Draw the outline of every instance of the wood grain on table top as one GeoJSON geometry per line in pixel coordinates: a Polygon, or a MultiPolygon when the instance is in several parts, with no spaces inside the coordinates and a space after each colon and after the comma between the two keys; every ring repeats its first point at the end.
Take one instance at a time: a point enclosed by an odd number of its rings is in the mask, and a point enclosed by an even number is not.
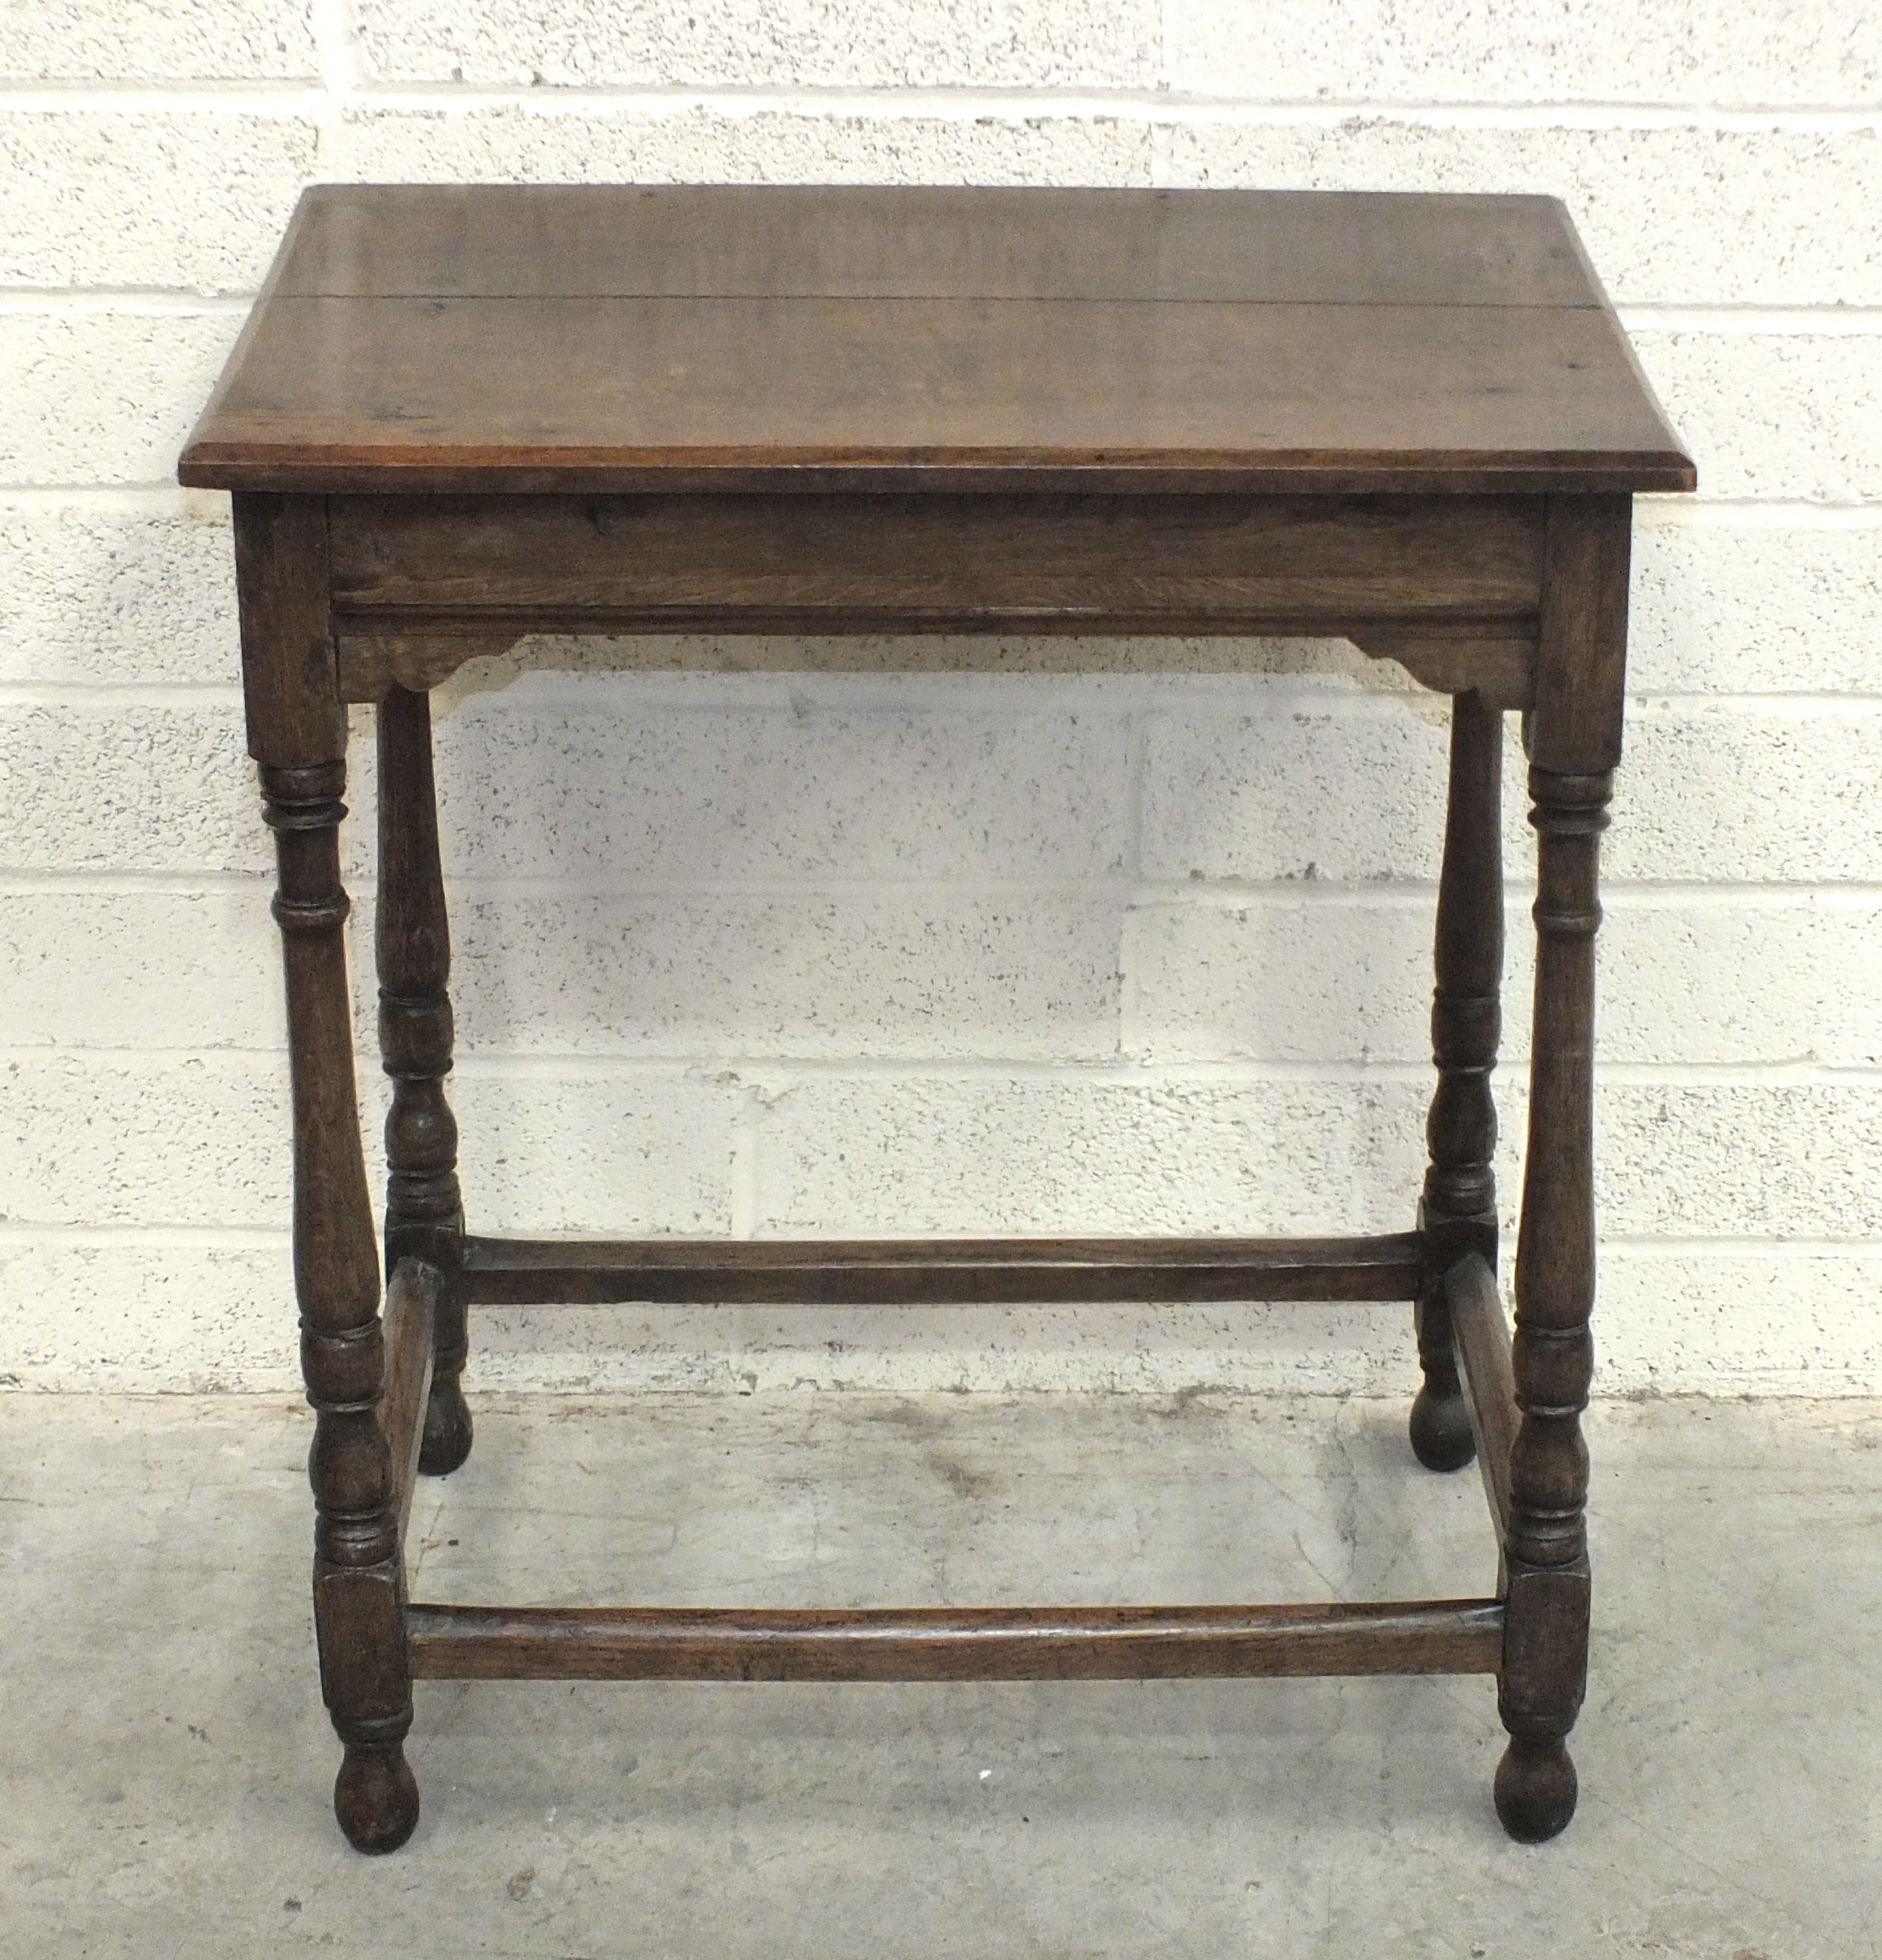
{"type": "Polygon", "coordinates": [[[180,476],[193,485],[304,491],[842,488],[1645,490],[1690,488],[1693,474],[1648,392],[1559,205],[1550,199],[1314,192],[791,187],[346,186],[307,192],[247,329],[185,453],[180,476]]]}

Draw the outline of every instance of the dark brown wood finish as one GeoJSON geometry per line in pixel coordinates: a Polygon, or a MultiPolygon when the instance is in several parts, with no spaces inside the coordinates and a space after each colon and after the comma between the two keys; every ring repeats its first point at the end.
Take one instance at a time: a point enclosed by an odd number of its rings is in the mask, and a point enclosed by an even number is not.
{"type": "Polygon", "coordinates": [[[1256,192],[1163,192],[1084,188],[833,186],[405,186],[335,184],[310,189],[280,259],[277,291],[299,297],[822,297],[1221,301],[1588,307],[1602,298],[1559,201],[1543,197],[1256,192]]]}
{"type": "Polygon", "coordinates": [[[615,1242],[526,1241],[473,1237],[465,1242],[464,1287],[470,1301],[499,1305],[648,1303],[919,1305],[1036,1302],[1227,1300],[1386,1300],[1413,1298],[1422,1281],[1422,1246],[1416,1233],[1328,1240],[1145,1239],[1076,1240],[689,1241],[677,1238],[615,1242]]]}
{"type": "Polygon", "coordinates": [[[1510,1332],[1492,1268],[1481,1255],[1473,1252],[1457,1262],[1444,1277],[1445,1299],[1453,1331],[1455,1354],[1486,1491],[1501,1543],[1508,1532],[1510,1513],[1510,1461],[1521,1416],[1515,1398],[1510,1332]]]}
{"type": "Polygon", "coordinates": [[[1620,330],[1602,309],[779,298],[276,298],[242,373],[191,444],[185,480],[293,491],[518,492],[893,488],[1142,489],[1342,492],[1686,488],[1689,476],[1628,368],[1620,330]],[[358,372],[381,374],[400,412],[390,418],[357,393],[358,372]]]}
{"type": "Polygon", "coordinates": [[[337,661],[331,619],[326,506],[320,499],[237,492],[233,499],[234,539],[249,753],[260,763],[277,768],[320,767],[345,760],[347,739],[346,710],[338,690],[337,661]]]}
{"type": "MultiPolygon", "coordinates": [[[[855,637],[820,637],[811,641],[742,636],[897,635],[893,661],[896,672],[966,670],[1046,673],[1088,671],[1090,638],[1103,633],[1209,635],[1208,641],[1147,640],[1133,651],[1138,671],[1238,673],[1250,661],[1250,649],[1223,635],[1256,631],[1215,615],[1157,615],[1154,623],[1130,626],[1061,615],[962,616],[959,625],[981,636],[970,641],[918,636],[955,632],[935,620],[858,610],[779,614],[748,610],[707,612],[597,617],[572,611],[543,618],[528,628],[544,632],[710,632],[710,636],[626,642],[615,651],[618,670],[882,672],[885,659],[880,647],[855,637]]],[[[1372,619],[1354,624],[1345,634],[1371,657],[1396,660],[1427,688],[1444,693],[1476,692],[1499,708],[1528,707],[1536,636],[1524,625],[1453,617],[1409,622],[1372,619]]],[[[521,625],[479,633],[466,620],[441,618],[419,622],[413,630],[341,630],[336,636],[341,687],[348,702],[377,702],[394,686],[422,692],[451,677],[467,660],[506,653],[524,634],[521,625]]],[[[1324,632],[1325,622],[1263,616],[1259,632],[1294,636],[1324,632]]]]}
{"type": "Polygon", "coordinates": [[[1474,1453],[1474,1437],[1457,1373],[1444,1278],[1466,1252],[1480,1252],[1494,1271],[1497,1245],[1496,1193],[1492,1163],[1498,1125],[1490,1080],[1499,1038],[1503,919],[1501,829],[1501,716],[1473,692],[1457,696],[1453,708],[1446,832],[1437,915],[1432,1044],[1438,1080],[1426,1126],[1430,1159],[1419,1209],[1425,1271],[1414,1316],[1424,1382],[1413,1405],[1409,1429],[1415,1453],[1428,1468],[1445,1472],[1463,1467],[1474,1453]]]}
{"type": "Polygon", "coordinates": [[[433,686],[463,659],[526,632],[1186,634],[1349,635],[1440,690],[1475,688],[1499,707],[1527,708],[1541,587],[1542,498],[822,495],[336,498],[330,522],[336,625],[342,650],[342,692],[377,700],[390,684],[433,686]]]}
{"type": "Polygon", "coordinates": [[[335,1803],[354,1844],[384,1850],[409,1834],[419,1799],[403,1755],[412,1677],[894,1679],[1493,1670],[1510,1741],[1495,1795],[1514,1835],[1548,1837],[1572,1813],[1575,1776],[1564,1745],[1583,1694],[1588,1596],[1582,1442],[1594,1261],[1590,1103],[1596,843],[1619,748],[1630,493],[1693,484],[1559,205],[1548,199],[1188,192],[325,186],[309,193],[180,471],[185,482],[233,488],[249,729],[279,846],[295,1107],[296,1270],[315,1430],[316,1602],[324,1689],[346,1751],[335,1803]],[[1456,698],[1432,1028],[1438,1077],[1419,1231],[1371,1239],[559,1243],[464,1237],[456,1182],[447,953],[425,692],[467,660],[540,631],[712,633],[714,641],[641,641],[674,663],[768,664],[804,654],[740,635],[987,633],[986,663],[1049,667],[1080,635],[1340,633],[1456,698]],[[460,1461],[470,1432],[458,1386],[467,1301],[908,1303],[1415,1299],[1426,1379],[1413,1435],[1427,1462],[1480,1461],[1503,1541],[1503,1600],[1399,1605],[785,1612],[406,1605],[400,1544],[419,1437],[428,1469],[460,1461]],[[1500,952],[1498,734],[1503,710],[1524,712],[1539,854],[1536,1008],[1514,1353],[1495,1293],[1492,1101],[1500,952]],[[391,1076],[387,1348],[355,1102],[338,849],[349,700],[380,704],[382,1042],[391,1076]]]}
{"type": "Polygon", "coordinates": [[[1512,1835],[1533,1841],[1555,1835],[1573,1816],[1578,1780],[1565,1744],[1585,1691],[1590,1583],[1584,1513],[1590,1466],[1578,1421],[1591,1384],[1596,1246],[1593,1188],[1593,1039],[1599,845],[1620,746],[1629,534],[1624,498],[1551,499],[1535,710],[1528,724],[1531,822],[1537,834],[1536,947],[1528,1137],[1515,1277],[1514,1382],[1523,1419],[1512,1450],[1507,1558],[1509,1615],[1498,1707],[1511,1739],[1495,1779],[1498,1813],[1512,1835]]]}
{"type": "Polygon", "coordinates": [[[893,1681],[1087,1679],[1495,1672],[1500,1662],[1504,1611],[1495,1600],[1252,1606],[813,1610],[501,1608],[415,1604],[407,1609],[415,1673],[422,1678],[488,1678],[893,1681]]]}
{"type": "Polygon", "coordinates": [[[380,1042],[384,1066],[395,1086],[384,1131],[388,1177],[384,1235],[387,1274],[406,1258],[422,1261],[437,1274],[432,1373],[424,1421],[422,1468],[428,1475],[444,1475],[461,1465],[472,1446],[472,1420],[460,1382],[469,1347],[461,1274],[463,1223],[457,1166],[457,1128],[442,1084],[452,1065],[454,1026],[449,993],[450,935],[439,854],[428,697],[395,687],[378,705],[379,890],[376,924],[380,1042]]]}
{"type": "Polygon", "coordinates": [[[392,1472],[395,1514],[403,1545],[423,1440],[424,1415],[432,1376],[435,1314],[441,1286],[438,1269],[409,1258],[400,1261],[389,1276],[384,1306],[384,1386],[378,1412],[392,1472]]]}
{"type": "Polygon", "coordinates": [[[1652,402],[1558,205],[1545,199],[1339,199],[1314,193],[925,191],[912,198],[801,188],[766,202],[747,190],[486,191],[310,192],[294,250],[185,452],[180,476],[189,484],[309,492],[907,489],[1466,492],[1689,488],[1693,473],[1652,402]]]}
{"type": "Polygon", "coordinates": [[[350,907],[340,880],[337,829],[344,816],[346,727],[330,645],[323,660],[316,629],[326,581],[323,527],[301,508],[272,498],[239,498],[235,511],[246,670],[251,676],[249,726],[279,867],[274,914],[282,932],[295,1134],[294,1256],[304,1379],[317,1418],[309,1468],[316,1508],[314,1594],[323,1694],[345,1752],[333,1800],[348,1838],[365,1850],[396,1849],[416,1825],[419,1794],[401,1746],[412,1722],[396,1473],[377,1411],[385,1380],[378,1265],[359,1130],[344,929],[350,907]]]}
{"type": "Polygon", "coordinates": [[[1541,587],[1545,507],[1541,498],[1180,496],[804,494],[787,499],[757,495],[600,496],[351,497],[335,504],[330,523],[333,603],[342,630],[429,630],[467,620],[482,629],[497,619],[658,620],[669,614],[935,617],[952,622],[1067,616],[1128,629],[1169,616],[1310,622],[1326,629],[1373,618],[1400,624],[1473,618],[1534,634],[1541,587]]]}

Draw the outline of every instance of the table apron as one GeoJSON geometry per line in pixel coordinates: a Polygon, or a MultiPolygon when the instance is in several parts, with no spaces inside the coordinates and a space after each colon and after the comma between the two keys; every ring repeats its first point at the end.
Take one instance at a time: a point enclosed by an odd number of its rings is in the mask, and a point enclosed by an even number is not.
{"type": "MultiPolygon", "coordinates": [[[[1543,576],[1545,499],[1531,495],[626,495],[347,496],[328,499],[331,613],[346,698],[380,699],[390,686],[431,686],[476,653],[502,650],[528,632],[840,636],[922,634],[1074,638],[1103,636],[1345,636],[1371,654],[1400,659],[1425,685],[1517,709],[1530,705],[1543,576]]],[[[1079,654],[988,647],[983,657],[951,651],[945,664],[1076,671],[1079,654]]],[[[837,669],[927,665],[906,654],[835,648],[807,657],[837,669]]],[[[1235,670],[1238,661],[1219,650],[1210,656],[1171,654],[1171,670],[1235,670]]],[[[712,654],[709,664],[804,666],[804,650],[779,648],[775,659],[712,654]]],[[[642,656],[651,667],[699,663],[666,648],[642,656]]]]}

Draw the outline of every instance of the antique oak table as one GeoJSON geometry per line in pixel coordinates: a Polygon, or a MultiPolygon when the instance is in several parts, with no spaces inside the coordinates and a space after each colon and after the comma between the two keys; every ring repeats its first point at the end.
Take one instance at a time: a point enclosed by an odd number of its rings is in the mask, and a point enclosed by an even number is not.
{"type": "Polygon", "coordinates": [[[1565,1743],[1583,1694],[1589,1601],[1581,1412],[1592,1367],[1591,1036],[1597,844],[1620,748],[1631,495],[1694,484],[1559,205],[1546,199],[1134,190],[326,186],[308,192],[179,473],[233,497],[248,733],[278,850],[295,1119],[295,1266],[314,1439],[314,1598],[323,1693],[344,1748],[335,1806],[353,1844],[387,1851],[412,1831],[419,1798],[403,1752],[414,1678],[881,1680],[1490,1672],[1509,1736],[1495,1799],[1512,1834],[1540,1840],[1568,1822],[1577,1788],[1565,1743]],[[1447,829],[1437,907],[1430,1166],[1411,1230],[1349,1239],[530,1242],[467,1232],[445,1092],[453,1036],[426,691],[469,658],[534,632],[670,634],[1342,635],[1454,698],[1447,829]],[[859,1611],[512,1608],[410,1601],[403,1553],[413,1481],[465,1460],[467,1309],[480,1302],[961,1303],[1228,1300],[1411,1301],[1423,1375],[1410,1437],[1434,1469],[1479,1462],[1502,1557],[1495,1597],[1439,1602],[859,1611]],[[1523,714],[1539,864],[1531,1090],[1511,1340],[1498,1293],[1492,1157],[1501,937],[1500,734],[1505,712],[1523,714]],[[358,1129],[339,855],[349,702],[377,708],[381,1047],[393,1086],[382,1273],[358,1129]]]}

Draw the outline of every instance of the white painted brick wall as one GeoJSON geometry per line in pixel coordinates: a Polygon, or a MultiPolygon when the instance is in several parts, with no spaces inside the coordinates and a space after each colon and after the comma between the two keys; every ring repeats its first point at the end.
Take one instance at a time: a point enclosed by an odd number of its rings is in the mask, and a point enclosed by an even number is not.
{"type": "Polygon", "coordinates": [[[886,129],[880,114],[763,108],[738,113],[715,104],[588,110],[547,113],[532,102],[446,110],[430,107],[349,108],[323,142],[351,179],[391,181],[509,181],[883,182],[1107,185],[1149,182],[1155,132],[1150,124],[1102,113],[1078,117],[1056,115],[941,116],[913,107],[886,129]]]}
{"type": "Polygon", "coordinates": [[[1049,7],[1024,0],[879,0],[865,21],[850,7],[817,0],[763,8],[745,0],[689,0],[686,6],[622,8],[603,0],[486,10],[461,8],[448,0],[362,0],[358,12],[366,72],[377,81],[656,88],[679,81],[705,88],[1129,89],[1154,83],[1159,64],[1160,0],[1057,0],[1049,7]]]}
{"type": "Polygon", "coordinates": [[[1253,10],[1234,0],[1179,0],[1166,56],[1175,88],[1214,100],[1425,102],[1462,106],[1507,103],[1614,105],[1872,106],[1882,88],[1882,22],[1865,8],[1837,0],[1793,0],[1766,11],[1747,10],[1736,0],[1670,0],[1635,20],[1598,0],[1352,0],[1334,8],[1315,0],[1279,0],[1253,10]]]}
{"type": "MultiPolygon", "coordinates": [[[[844,180],[1296,186],[1549,192],[1566,199],[1703,476],[1698,499],[1645,499],[1637,522],[1633,724],[1610,841],[1600,1093],[1603,1379],[1609,1390],[1874,1392],[1882,1357],[1882,13],[1841,0],[1674,0],[1643,15],[1575,0],[906,0],[861,11],[810,0],[633,7],[565,0],[469,8],[438,0],[11,0],[0,34],[0,1379],[34,1387],[272,1387],[293,1381],[285,1074],[264,841],[243,758],[225,501],[174,489],[169,473],[301,185],[313,180],[844,180]]],[[[1065,644],[1005,644],[998,676],[947,673],[957,644],[911,643],[913,676],[808,675],[801,649],[700,641],[666,647],[696,672],[641,674],[648,648],[564,642],[468,671],[441,697],[440,767],[459,937],[460,1110],[473,1217],[492,1229],[763,1232],[1391,1229],[1409,1217],[1428,1080],[1424,1019],[1444,738],[1434,705],[1344,646],[1087,646],[1094,675],[1052,676],[1065,644]]],[[[490,1386],[1314,1387],[1403,1393],[1412,1371],[1402,1309],[1208,1307],[1186,1310],[533,1310],[480,1319],[474,1379],[490,1386]]],[[[1528,849],[1511,757],[1509,1056],[1525,1053],[1528,849]]],[[[363,915],[371,900],[370,741],[360,743],[347,859],[363,915]]],[[[1513,1209],[1524,1103],[1518,1067],[1504,1081],[1505,1211],[1513,1209]]],[[[371,1044],[371,982],[359,935],[358,1025],[371,1044]]],[[[368,1061],[361,1083],[374,1131],[384,1084],[368,1061]]]]}
{"type": "Polygon", "coordinates": [[[5,38],[0,38],[0,76],[11,82],[123,83],[140,85],[231,81],[314,81],[322,72],[315,24],[305,0],[221,0],[212,10],[194,0],[51,0],[51,4],[20,4],[15,0],[6,10],[5,38]]]}

